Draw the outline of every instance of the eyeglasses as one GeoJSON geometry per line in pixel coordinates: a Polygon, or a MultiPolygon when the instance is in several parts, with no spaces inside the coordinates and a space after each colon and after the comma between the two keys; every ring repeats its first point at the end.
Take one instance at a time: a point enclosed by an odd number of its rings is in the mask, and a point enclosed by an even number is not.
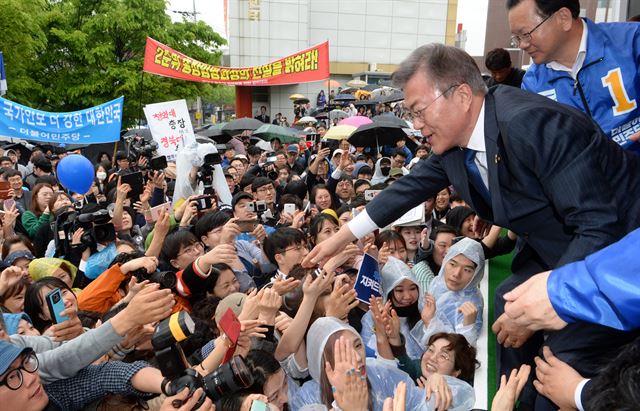
{"type": "Polygon", "coordinates": [[[295,246],[293,246],[285,249],[280,253],[284,253],[288,251],[295,251],[297,252],[302,250],[303,249],[308,250],[308,249],[305,245],[299,244],[295,246]]]}
{"type": "Polygon", "coordinates": [[[528,32],[520,35],[512,35],[510,42],[511,46],[515,48],[520,47],[521,42],[525,41],[528,45],[531,40],[532,35],[540,26],[556,13],[554,12],[541,21],[541,22],[528,32]]]}
{"type": "Polygon", "coordinates": [[[179,255],[189,254],[193,254],[198,253],[203,250],[204,247],[203,247],[202,243],[198,242],[192,245],[185,248],[182,251],[179,255]]]}
{"type": "Polygon", "coordinates": [[[413,122],[418,119],[423,119],[423,116],[422,116],[426,109],[427,109],[435,103],[438,99],[444,95],[445,95],[451,90],[456,87],[460,86],[460,84],[455,84],[446,89],[446,90],[439,95],[427,105],[421,109],[416,111],[410,111],[408,112],[408,116],[410,121],[413,122]]]}
{"type": "Polygon", "coordinates": [[[21,365],[16,368],[9,370],[6,375],[4,379],[0,382],[0,386],[6,385],[9,389],[14,390],[18,390],[22,385],[24,380],[22,370],[31,374],[35,372],[38,368],[39,364],[36,355],[32,352],[26,356],[23,360],[21,365]]]}
{"type": "Polygon", "coordinates": [[[435,356],[436,361],[439,362],[447,362],[451,361],[451,357],[445,352],[436,352],[433,346],[429,346],[427,350],[427,351],[430,355],[435,356]]]}

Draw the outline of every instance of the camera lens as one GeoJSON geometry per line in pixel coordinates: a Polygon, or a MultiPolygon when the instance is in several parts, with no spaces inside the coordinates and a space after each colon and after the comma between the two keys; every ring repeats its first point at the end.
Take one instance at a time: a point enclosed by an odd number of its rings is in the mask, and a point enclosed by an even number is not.
{"type": "Polygon", "coordinates": [[[58,303],[60,300],[60,296],[57,292],[56,294],[53,294],[52,298],[54,303],[58,303]]]}
{"type": "Polygon", "coordinates": [[[174,289],[176,284],[177,280],[175,273],[168,271],[164,271],[162,272],[155,272],[151,274],[148,278],[150,282],[152,282],[160,284],[161,289],[174,289]]]}
{"type": "Polygon", "coordinates": [[[203,379],[203,384],[205,392],[213,401],[217,401],[224,396],[233,394],[240,390],[248,387],[252,385],[254,380],[242,357],[236,356],[227,363],[221,366],[203,379]]]}

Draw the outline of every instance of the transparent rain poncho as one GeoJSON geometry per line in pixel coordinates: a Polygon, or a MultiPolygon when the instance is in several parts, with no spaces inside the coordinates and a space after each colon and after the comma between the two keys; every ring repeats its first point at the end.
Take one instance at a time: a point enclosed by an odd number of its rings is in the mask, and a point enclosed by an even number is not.
{"type": "MultiPolygon", "coordinates": [[[[309,330],[307,337],[307,354],[310,374],[314,380],[306,382],[296,394],[294,398],[289,398],[289,405],[293,411],[304,410],[319,410],[328,409],[321,403],[320,386],[320,369],[325,346],[330,336],[337,332],[346,331],[358,335],[355,329],[344,323],[332,317],[326,317],[316,320],[309,330]]],[[[435,395],[427,402],[425,391],[414,384],[409,375],[398,369],[393,361],[378,359],[366,358],[366,371],[369,384],[369,395],[372,401],[374,411],[381,411],[386,397],[393,397],[394,389],[399,382],[404,381],[407,385],[406,410],[430,411],[435,410],[435,395]]],[[[453,403],[449,411],[467,411],[472,408],[475,401],[475,395],[472,387],[462,381],[452,377],[445,377],[451,389],[453,396],[453,403]]],[[[333,407],[337,411],[342,411],[334,401],[333,407]]]]}
{"type": "MultiPolygon", "coordinates": [[[[200,144],[196,142],[191,142],[184,147],[178,152],[176,162],[176,180],[173,198],[174,205],[178,200],[188,198],[189,196],[202,194],[202,185],[199,184],[195,187],[190,183],[189,176],[192,166],[201,167],[204,162],[204,157],[208,154],[218,152],[214,144],[200,144]]],[[[231,204],[232,197],[224,176],[221,165],[215,165],[213,176],[213,187],[221,204],[231,204]]]]}
{"type": "MultiPolygon", "coordinates": [[[[385,304],[391,291],[396,287],[404,280],[408,280],[417,285],[419,290],[418,303],[418,310],[422,309],[423,301],[423,293],[415,276],[411,269],[405,263],[394,257],[390,256],[381,271],[381,292],[383,300],[385,304]]],[[[405,348],[409,357],[413,359],[419,359],[426,349],[425,345],[421,343],[421,340],[414,338],[411,333],[412,329],[409,324],[408,319],[404,317],[400,317],[400,331],[405,339],[405,348]]],[[[369,311],[362,318],[362,326],[361,335],[365,345],[373,351],[377,352],[377,347],[373,321],[371,314],[369,311]]],[[[413,328],[422,327],[422,323],[420,320],[413,328]]]]}
{"type": "Polygon", "coordinates": [[[430,336],[439,332],[456,333],[464,335],[467,340],[471,345],[475,345],[482,329],[482,315],[484,303],[479,286],[484,274],[484,254],[481,244],[477,241],[469,238],[465,238],[451,246],[443,261],[439,274],[430,285],[428,292],[433,295],[436,301],[436,311],[435,316],[426,327],[421,321],[412,331],[412,336],[425,347],[430,336]],[[461,291],[453,291],[448,288],[445,282],[445,269],[450,259],[461,254],[465,256],[476,264],[474,275],[468,284],[461,291]],[[467,326],[463,325],[463,315],[458,308],[465,302],[472,302],[476,307],[478,312],[475,323],[467,326]]]}

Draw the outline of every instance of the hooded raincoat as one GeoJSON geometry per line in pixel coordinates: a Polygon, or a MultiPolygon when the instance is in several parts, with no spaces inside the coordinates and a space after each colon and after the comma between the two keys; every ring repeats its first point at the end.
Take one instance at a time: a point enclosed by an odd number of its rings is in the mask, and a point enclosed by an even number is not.
{"type": "Polygon", "coordinates": [[[431,284],[428,292],[436,299],[436,312],[434,317],[427,326],[421,320],[412,331],[412,337],[420,342],[423,347],[426,345],[430,336],[439,332],[456,333],[464,335],[470,344],[475,345],[482,329],[482,316],[484,301],[479,286],[484,274],[484,253],[480,243],[470,238],[465,238],[451,246],[443,261],[439,274],[431,284]],[[445,282],[445,270],[449,260],[461,254],[475,263],[475,272],[469,283],[462,290],[453,291],[448,288],[445,282]],[[475,323],[470,325],[463,325],[463,315],[458,308],[465,302],[470,302],[474,304],[478,312],[475,323]]]}
{"type": "MultiPolygon", "coordinates": [[[[398,369],[393,361],[366,358],[366,372],[369,385],[369,395],[372,401],[373,411],[381,411],[386,397],[393,397],[395,386],[403,380],[407,385],[406,409],[414,411],[428,411],[435,410],[435,395],[427,402],[424,390],[415,386],[409,375],[398,369]]],[[[358,335],[355,329],[333,317],[324,317],[315,321],[307,334],[307,355],[310,374],[313,380],[306,382],[289,402],[291,409],[296,411],[313,404],[321,404],[320,381],[323,353],[328,340],[332,334],[342,331],[347,331],[358,335]]],[[[456,411],[468,410],[472,408],[475,401],[474,389],[466,383],[453,377],[445,377],[452,391],[454,402],[449,411],[456,411]]],[[[342,411],[334,401],[333,408],[337,411],[342,411]]]]}

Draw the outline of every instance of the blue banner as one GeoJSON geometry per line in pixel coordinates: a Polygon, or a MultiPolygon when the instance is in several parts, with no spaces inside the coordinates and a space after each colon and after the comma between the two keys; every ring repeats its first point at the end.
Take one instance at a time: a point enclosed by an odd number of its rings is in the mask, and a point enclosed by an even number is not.
{"type": "Polygon", "coordinates": [[[93,144],[115,142],[119,140],[122,120],[123,104],[124,96],[108,102],[88,109],[64,113],[51,113],[30,108],[0,97],[0,136],[50,143],[93,144]]]}
{"type": "Polygon", "coordinates": [[[358,273],[354,287],[357,293],[357,299],[368,304],[371,297],[381,297],[380,288],[380,277],[377,260],[373,257],[365,253],[364,256],[363,261],[358,273]]]}

